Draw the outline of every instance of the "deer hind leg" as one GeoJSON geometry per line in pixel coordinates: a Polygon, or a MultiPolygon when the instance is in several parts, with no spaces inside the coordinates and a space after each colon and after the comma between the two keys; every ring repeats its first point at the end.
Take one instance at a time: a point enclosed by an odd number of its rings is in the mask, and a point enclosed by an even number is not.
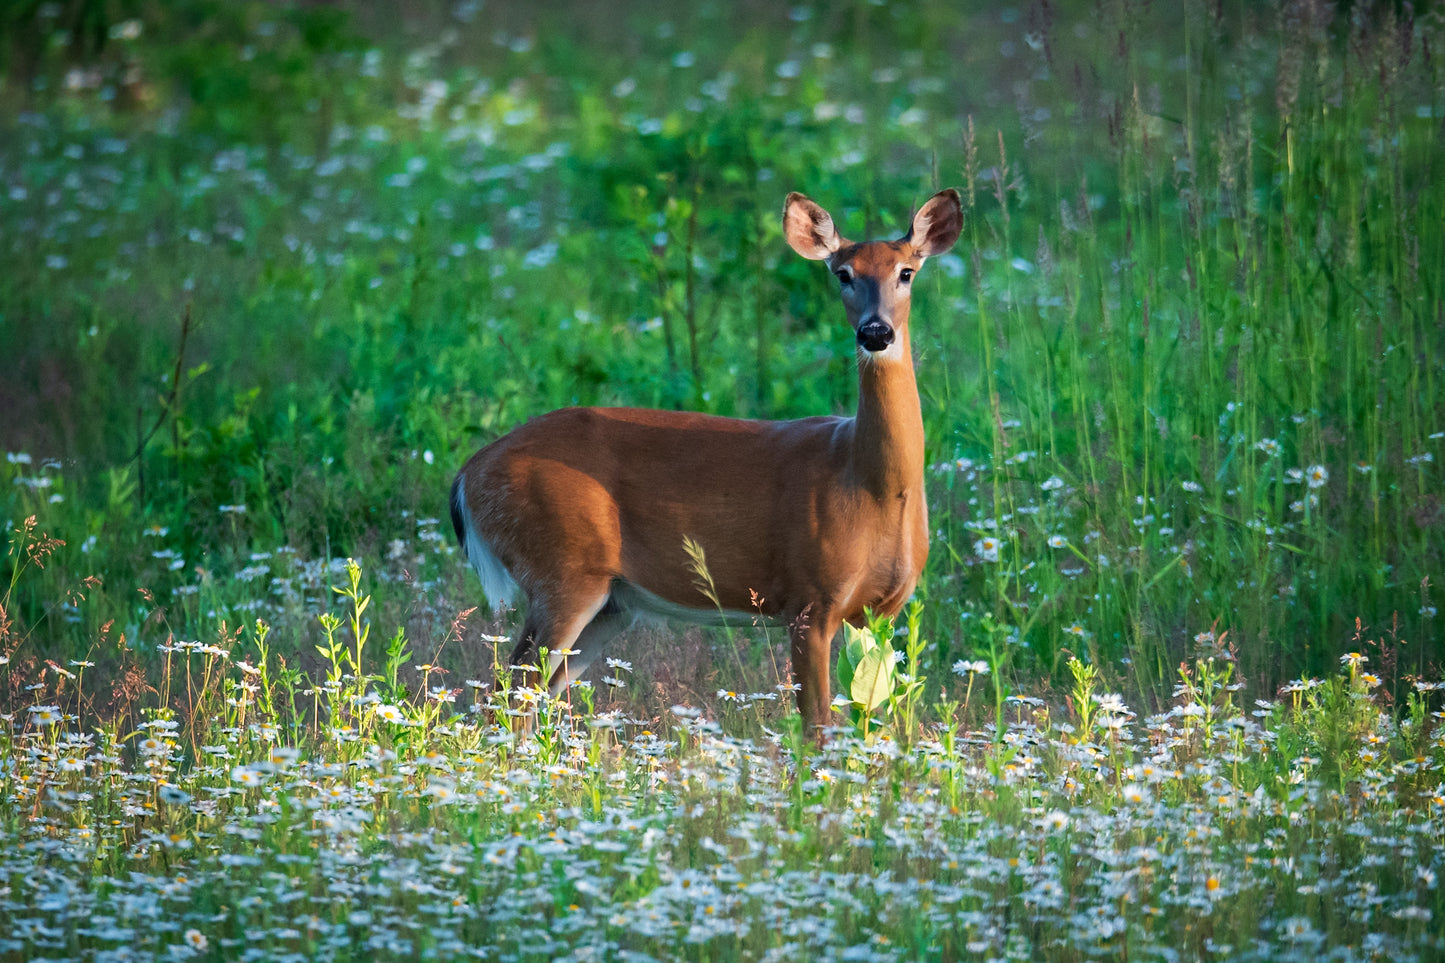
{"type": "Polygon", "coordinates": [[[567,593],[535,592],[529,598],[528,614],[520,637],[508,662],[513,666],[531,666],[525,672],[524,685],[534,686],[546,680],[553,695],[565,688],[566,678],[558,679],[562,664],[567,664],[567,677],[576,678],[605,641],[625,626],[610,627],[619,618],[606,611],[611,579],[600,577],[581,583],[571,582],[567,593]],[[581,650],[583,655],[563,657],[557,653],[581,650]],[[545,664],[542,655],[543,649],[547,652],[545,664]],[[578,665],[573,659],[586,660],[578,665]]]}
{"type": "Polygon", "coordinates": [[[635,613],[620,607],[610,595],[603,606],[584,627],[570,648],[579,654],[563,659],[559,656],[553,656],[550,661],[549,691],[554,698],[566,690],[569,684],[580,677],[614,638],[629,627],[636,619],[635,613]]]}

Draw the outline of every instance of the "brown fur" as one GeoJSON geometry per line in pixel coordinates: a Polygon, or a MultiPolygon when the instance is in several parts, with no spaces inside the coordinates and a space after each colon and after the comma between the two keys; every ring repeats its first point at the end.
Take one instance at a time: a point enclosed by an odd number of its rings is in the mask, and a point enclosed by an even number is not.
{"type": "Polygon", "coordinates": [[[876,356],[860,351],[858,415],[771,422],[632,408],[568,408],[541,415],[479,451],[461,470],[472,525],[529,598],[529,613],[513,663],[530,662],[538,645],[552,650],[599,645],[626,624],[613,593],[620,579],[673,604],[706,614],[713,605],[699,590],[683,544],[688,537],[700,544],[724,609],[751,611],[750,591],[764,598],[763,611],[790,626],[799,711],[810,728],[829,722],[831,641],[844,620],[860,623],[865,606],[889,615],[898,612],[913,590],[928,555],[923,426],[908,337],[909,287],[898,274],[951,247],[962,224],[958,195],[945,190],[916,215],[910,234],[899,241],[850,244],[836,234],[831,217],[801,195],[789,195],[784,218],[789,243],[802,255],[852,273],[842,295],[853,328],[874,320],[891,324],[896,339],[888,351],[876,356]]]}

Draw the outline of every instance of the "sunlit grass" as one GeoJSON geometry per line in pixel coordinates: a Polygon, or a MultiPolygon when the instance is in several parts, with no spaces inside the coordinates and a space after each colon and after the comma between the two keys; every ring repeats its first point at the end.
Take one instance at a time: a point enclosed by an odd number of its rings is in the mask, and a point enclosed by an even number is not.
{"type": "Polygon", "coordinates": [[[962,958],[1432,958],[1440,956],[1439,581],[1445,561],[1440,475],[1445,186],[1440,18],[1361,9],[1100,3],[962,10],[951,4],[651,10],[458,5],[405,19],[360,3],[353,8],[162,4],[109,27],[102,50],[69,50],[62,3],[22,16],[0,95],[0,343],[0,521],[13,536],[0,583],[0,912],[0,956],[99,959],[197,953],[215,958],[962,958]],[[908,723],[839,712],[843,733],[820,754],[797,745],[785,638],[742,625],[715,646],[694,632],[631,637],[559,706],[531,697],[541,720],[528,737],[491,689],[518,613],[485,614],[443,522],[448,481],[472,450],[530,416],[564,404],[641,404],[778,418],[851,410],[853,352],[825,277],[783,254],[777,207],[793,188],[827,202],[848,237],[896,234],[916,202],[952,184],[968,199],[964,242],[920,274],[912,329],[927,428],[932,549],[907,647],[908,723]]]}
{"type": "MultiPolygon", "coordinates": [[[[1436,683],[1417,683],[1400,712],[1384,711],[1367,655],[1352,652],[1334,677],[1292,682],[1280,703],[1242,699],[1231,662],[1208,658],[1182,671],[1168,707],[1141,716],[1078,661],[1067,705],[1020,697],[998,708],[1005,727],[966,728],[948,707],[917,729],[895,717],[861,739],[845,726],[821,752],[799,741],[790,708],[755,696],[723,699],[720,719],[679,704],[651,723],[592,708],[591,686],[579,684],[559,703],[531,691],[500,697],[485,685],[394,687],[395,664],[344,661],[350,670],[299,693],[278,677],[259,622],[232,654],[198,642],[165,646],[164,674],[135,727],[87,721],[44,701],[83,685],[72,670],[40,672],[31,705],[0,719],[0,873],[11,923],[0,945],[17,958],[123,959],[127,955],[240,959],[675,957],[775,959],[1127,958],[1161,960],[1207,955],[1274,960],[1328,949],[1340,959],[1426,959],[1438,953],[1445,795],[1436,683]],[[535,715],[529,734],[514,731],[522,712],[535,715]]],[[[364,614],[363,576],[355,566],[338,588],[364,614]]]]}

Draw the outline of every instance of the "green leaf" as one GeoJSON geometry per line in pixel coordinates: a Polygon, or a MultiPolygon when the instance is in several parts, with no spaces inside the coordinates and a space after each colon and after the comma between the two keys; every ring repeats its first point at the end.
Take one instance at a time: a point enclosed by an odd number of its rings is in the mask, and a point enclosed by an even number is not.
{"type": "Polygon", "coordinates": [[[845,637],[845,645],[843,651],[854,668],[860,665],[867,652],[877,648],[877,641],[867,628],[859,629],[848,623],[844,623],[845,637]]]}
{"type": "Polygon", "coordinates": [[[870,712],[885,701],[892,689],[894,678],[894,653],[890,650],[875,645],[863,657],[856,669],[849,688],[850,698],[866,712],[870,712]]]}

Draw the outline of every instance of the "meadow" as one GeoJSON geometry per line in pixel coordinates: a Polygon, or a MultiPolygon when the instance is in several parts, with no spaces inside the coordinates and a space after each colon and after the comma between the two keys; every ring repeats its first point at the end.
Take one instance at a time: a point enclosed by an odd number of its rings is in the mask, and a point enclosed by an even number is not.
{"type": "Polygon", "coordinates": [[[1439,959],[1445,747],[1437,583],[1445,569],[1440,372],[1445,355],[1445,18],[1388,4],[1098,3],[646,6],[561,4],[314,5],[124,1],[18,5],[0,14],[0,451],[0,516],[8,534],[0,628],[0,959],[1439,959]],[[964,194],[964,238],[919,274],[911,327],[927,433],[932,553],[908,615],[850,640],[891,653],[865,687],[851,647],[840,649],[838,727],[823,749],[802,738],[792,704],[786,636],[766,624],[637,630],[559,702],[514,685],[501,665],[521,618],[486,608],[445,524],[448,483],[471,451],[532,415],[567,404],[635,404],[773,419],[852,410],[854,347],[827,273],[786,250],[779,217],[788,190],[806,191],[854,238],[901,235],[915,206],[946,185],[964,194]]]}

